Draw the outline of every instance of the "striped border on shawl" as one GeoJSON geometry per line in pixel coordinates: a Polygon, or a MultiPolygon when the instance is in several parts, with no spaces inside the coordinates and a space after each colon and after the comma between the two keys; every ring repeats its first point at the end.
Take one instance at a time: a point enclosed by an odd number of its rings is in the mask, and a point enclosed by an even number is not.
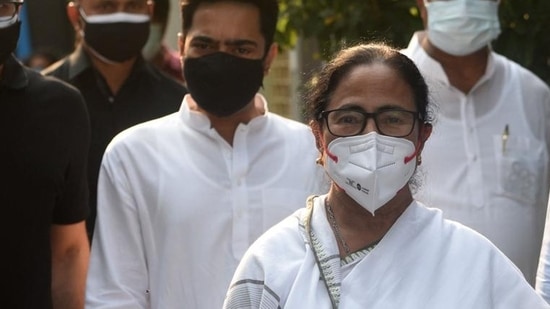
{"type": "Polygon", "coordinates": [[[340,297],[340,288],[341,284],[340,279],[335,276],[336,271],[340,266],[340,259],[339,255],[329,255],[316,235],[311,226],[311,219],[313,212],[313,200],[318,196],[310,196],[307,201],[307,209],[300,221],[301,221],[300,227],[303,228],[302,232],[309,241],[313,252],[323,280],[326,286],[334,309],[338,308],[340,297]]]}
{"type": "Polygon", "coordinates": [[[225,306],[227,308],[249,308],[272,309],[281,309],[280,302],[280,298],[272,289],[265,285],[264,281],[256,280],[246,279],[235,282],[230,288],[234,296],[230,300],[225,306]]]}

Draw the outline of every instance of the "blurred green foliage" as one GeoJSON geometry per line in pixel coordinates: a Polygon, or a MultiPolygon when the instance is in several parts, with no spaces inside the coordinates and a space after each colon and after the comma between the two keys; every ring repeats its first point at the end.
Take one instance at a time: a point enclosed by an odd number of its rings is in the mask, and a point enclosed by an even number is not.
{"type": "MultiPolygon", "coordinates": [[[[366,41],[383,41],[399,48],[406,47],[414,31],[422,29],[422,23],[415,0],[280,0],[281,14],[276,38],[283,48],[293,47],[299,36],[316,39],[319,45],[319,53],[312,58],[326,59],[343,46],[366,41]]],[[[533,72],[550,85],[550,0],[501,0],[500,13],[502,32],[493,46],[496,51],[519,63],[533,72]]]]}
{"type": "Polygon", "coordinates": [[[492,44],[496,51],[521,64],[536,74],[550,85],[550,0],[502,0],[500,11],[500,15],[502,32],[497,41],[492,44]]]}

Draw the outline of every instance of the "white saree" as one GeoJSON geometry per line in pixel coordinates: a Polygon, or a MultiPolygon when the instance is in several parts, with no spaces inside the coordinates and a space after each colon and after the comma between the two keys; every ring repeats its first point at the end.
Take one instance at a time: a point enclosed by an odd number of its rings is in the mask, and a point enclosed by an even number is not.
{"type": "Polygon", "coordinates": [[[442,218],[441,211],[427,208],[416,202],[412,203],[372,251],[356,255],[355,261],[342,268],[335,237],[326,218],[323,196],[309,200],[307,208],[301,209],[268,231],[253,244],[243,258],[234,276],[223,306],[228,309],[245,308],[273,309],[278,308],[340,308],[344,309],[367,308],[423,308],[460,308],[479,309],[498,308],[550,308],[525,280],[519,270],[492,244],[484,237],[468,228],[442,218]]]}

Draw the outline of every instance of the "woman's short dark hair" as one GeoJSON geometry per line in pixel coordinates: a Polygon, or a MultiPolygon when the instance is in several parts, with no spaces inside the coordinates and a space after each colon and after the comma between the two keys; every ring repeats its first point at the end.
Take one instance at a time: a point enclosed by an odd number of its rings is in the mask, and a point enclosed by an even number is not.
{"type": "Polygon", "coordinates": [[[265,49],[265,54],[267,54],[272,43],[273,43],[274,39],[279,12],[279,8],[277,0],[181,0],[182,26],[182,33],[185,38],[192,24],[194,15],[198,7],[202,4],[207,3],[230,2],[249,4],[258,8],[260,15],[260,30],[266,42],[265,49]]]}
{"type": "Polygon", "coordinates": [[[383,43],[372,43],[368,44],[362,44],[344,49],[337,53],[335,57],[325,65],[319,74],[314,76],[309,83],[305,98],[307,117],[311,120],[318,121],[320,117],[321,112],[325,110],[334,92],[342,80],[355,68],[359,66],[379,63],[387,66],[397,72],[401,77],[410,87],[414,97],[414,102],[416,106],[420,119],[427,123],[431,122],[431,114],[428,110],[428,87],[422,75],[412,60],[397,50],[383,43]]]}

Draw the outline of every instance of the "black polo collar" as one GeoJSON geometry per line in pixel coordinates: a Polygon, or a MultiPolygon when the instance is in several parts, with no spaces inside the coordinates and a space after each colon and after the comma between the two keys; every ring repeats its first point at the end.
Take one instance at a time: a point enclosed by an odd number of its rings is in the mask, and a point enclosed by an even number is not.
{"type": "MultiPolygon", "coordinates": [[[[81,44],[68,58],[69,64],[69,69],[68,76],[69,80],[72,80],[79,75],[88,69],[92,67],[92,63],[89,56],[81,44]]],[[[136,60],[131,73],[142,70],[145,70],[157,78],[158,73],[153,70],[150,65],[147,65],[146,62],[140,54],[136,60]]]]}
{"type": "Polygon", "coordinates": [[[1,86],[4,87],[17,90],[25,88],[29,82],[29,78],[22,65],[13,55],[10,55],[5,62],[3,68],[0,83],[1,86]]]}

